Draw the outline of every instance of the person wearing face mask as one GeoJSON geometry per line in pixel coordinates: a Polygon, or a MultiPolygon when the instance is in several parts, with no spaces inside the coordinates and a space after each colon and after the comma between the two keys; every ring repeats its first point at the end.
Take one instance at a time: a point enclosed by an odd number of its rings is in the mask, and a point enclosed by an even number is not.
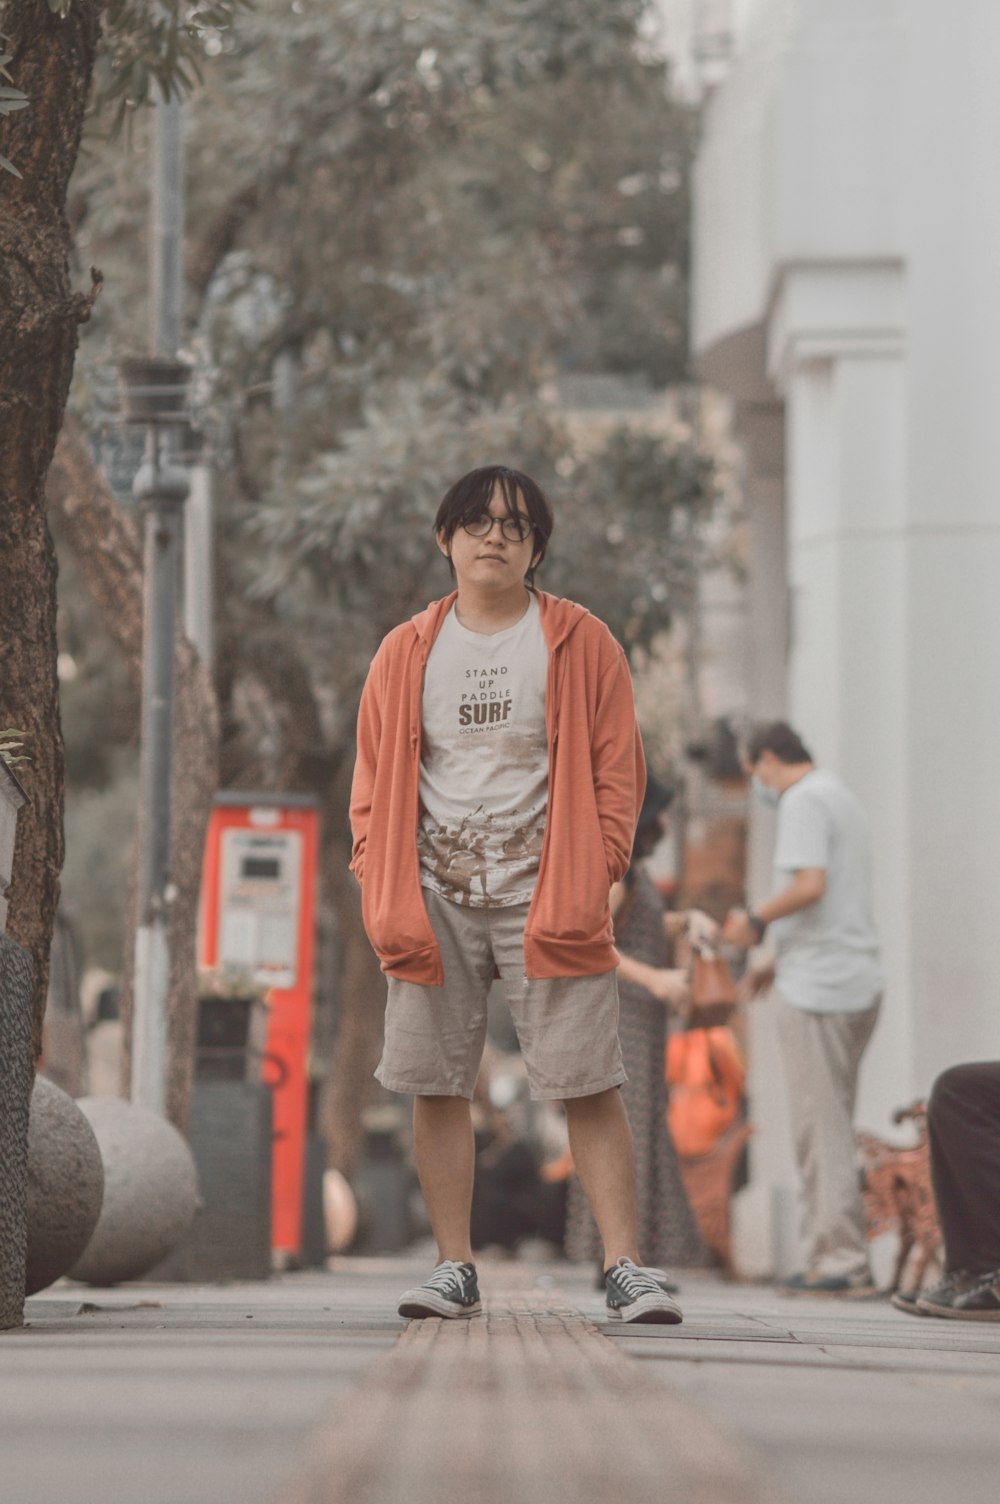
{"type": "Polygon", "coordinates": [[[836,775],[816,767],[799,734],[783,721],[756,727],[747,744],[745,762],[756,797],[777,809],[774,894],[751,908],[731,910],[722,929],[725,941],[748,949],[762,945],[766,935],[774,963],[753,963],[747,976],[751,993],[772,985],[779,1007],[779,1026],[802,1197],[803,1270],[783,1284],[789,1293],[864,1294],[873,1291],[859,1184],[853,1122],[859,1066],[877,1021],[884,982],[872,903],[867,820],[859,800],[836,775]]]}

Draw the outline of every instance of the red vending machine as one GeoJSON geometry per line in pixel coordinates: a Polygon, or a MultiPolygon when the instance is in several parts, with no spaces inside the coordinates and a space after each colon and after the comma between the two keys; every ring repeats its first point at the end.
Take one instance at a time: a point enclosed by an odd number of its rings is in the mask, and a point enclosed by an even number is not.
{"type": "Polygon", "coordinates": [[[217,795],[207,834],[199,933],[199,965],[246,975],[268,989],[268,1024],[261,1078],[273,1089],[272,1246],[279,1253],[293,1255],[300,1251],[308,1089],[307,1063],[310,1034],[319,812],[312,796],[232,792],[217,795]]]}

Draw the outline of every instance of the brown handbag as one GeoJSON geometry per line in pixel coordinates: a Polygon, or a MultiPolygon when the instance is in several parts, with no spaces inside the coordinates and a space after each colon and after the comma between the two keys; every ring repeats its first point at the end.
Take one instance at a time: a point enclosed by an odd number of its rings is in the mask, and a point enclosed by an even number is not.
{"type": "Polygon", "coordinates": [[[732,1017],[738,1000],[736,983],[726,962],[706,946],[693,949],[691,961],[691,1007],[685,1022],[685,1029],[709,1028],[728,1023],[732,1017]]]}

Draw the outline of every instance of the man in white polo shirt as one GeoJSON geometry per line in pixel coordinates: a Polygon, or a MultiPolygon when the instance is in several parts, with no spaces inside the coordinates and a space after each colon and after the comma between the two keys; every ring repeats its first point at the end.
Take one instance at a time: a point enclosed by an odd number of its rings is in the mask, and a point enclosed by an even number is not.
{"type": "Polygon", "coordinates": [[[773,978],[803,1201],[804,1269],[784,1284],[790,1292],[861,1294],[872,1289],[859,1180],[853,1121],[859,1065],[876,1023],[884,982],[873,915],[867,819],[857,798],[835,775],[817,768],[798,734],[783,721],[759,726],[748,742],[746,761],[757,797],[777,807],[775,894],[751,909],[732,911],[725,924],[724,939],[747,947],[760,944],[766,934],[775,955],[773,973],[756,972],[757,983],[773,978]]]}

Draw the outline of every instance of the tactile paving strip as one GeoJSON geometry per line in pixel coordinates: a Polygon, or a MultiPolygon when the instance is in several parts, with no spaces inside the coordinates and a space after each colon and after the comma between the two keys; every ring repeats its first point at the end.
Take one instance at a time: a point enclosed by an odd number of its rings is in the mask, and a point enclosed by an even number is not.
{"type": "Polygon", "coordinates": [[[283,1504],[509,1504],[762,1504],[775,1504],[775,1490],[753,1459],[670,1389],[649,1379],[648,1370],[623,1355],[591,1322],[565,1305],[558,1293],[519,1290],[492,1293],[480,1318],[410,1321],[392,1351],[374,1363],[337,1412],[314,1433],[303,1473],[281,1496],[283,1504]]]}

